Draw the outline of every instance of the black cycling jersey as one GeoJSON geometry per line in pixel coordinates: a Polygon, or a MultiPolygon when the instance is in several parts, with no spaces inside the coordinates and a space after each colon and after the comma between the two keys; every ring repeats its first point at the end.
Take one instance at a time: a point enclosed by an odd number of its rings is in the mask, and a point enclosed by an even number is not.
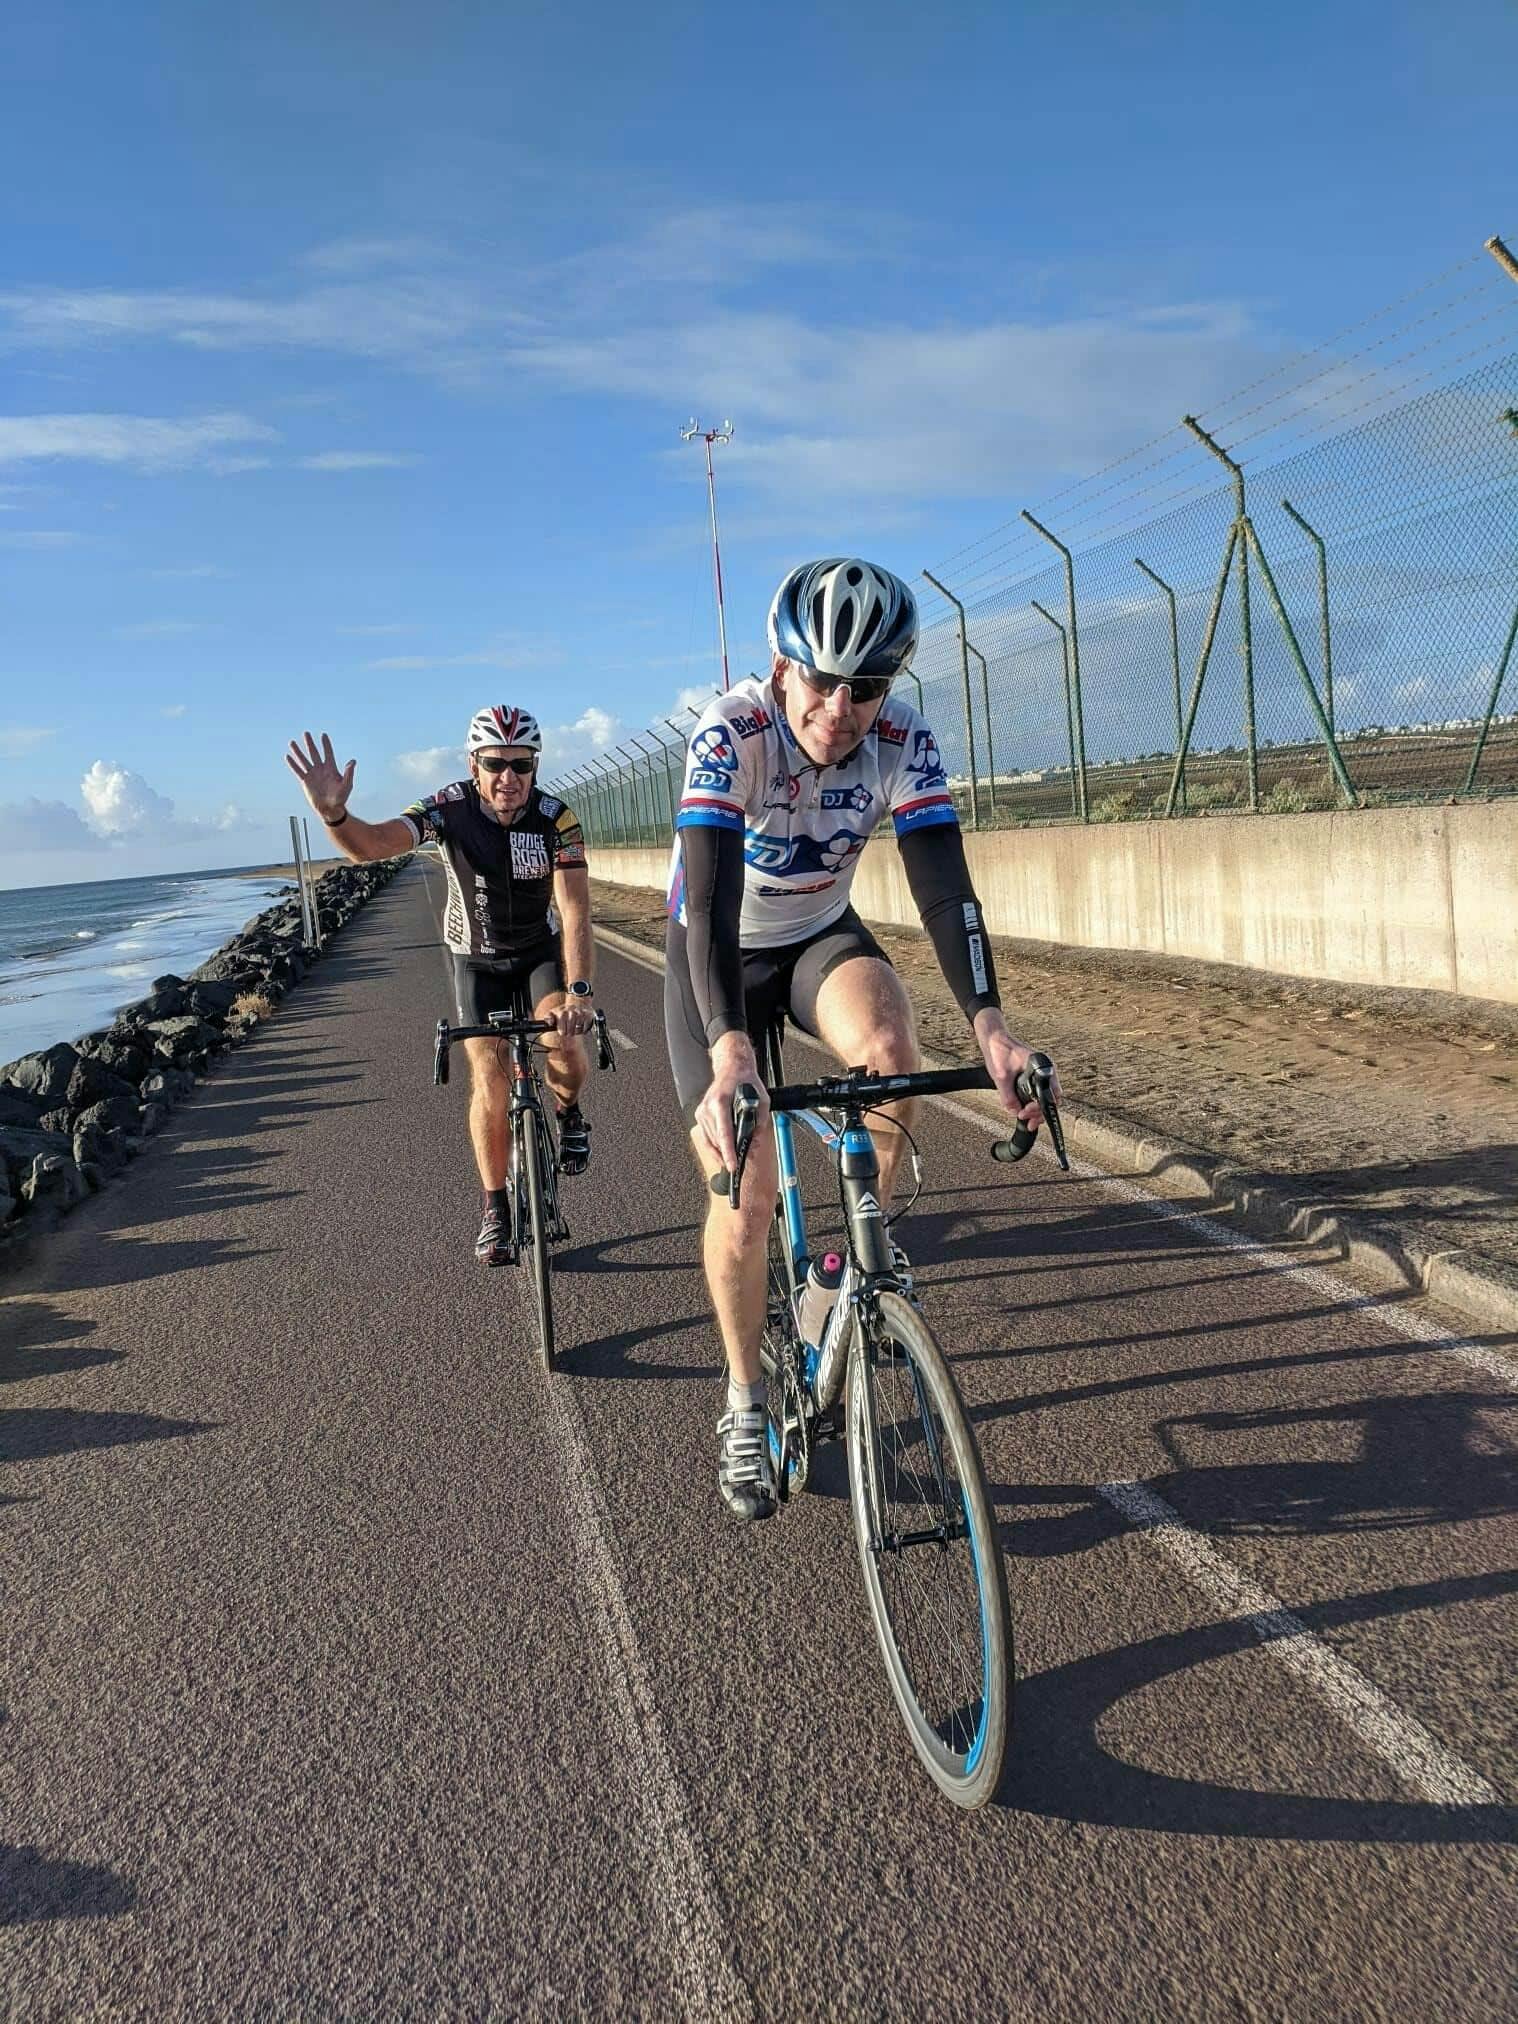
{"type": "Polygon", "coordinates": [[[559,921],[552,903],[555,871],[587,867],[580,821],[565,803],[533,786],[517,819],[505,825],[488,812],[472,779],[447,786],[408,807],[403,814],[416,843],[437,842],[448,874],[448,895],[443,925],[446,944],[455,954],[483,959],[507,959],[533,949],[558,932],[559,921]]]}

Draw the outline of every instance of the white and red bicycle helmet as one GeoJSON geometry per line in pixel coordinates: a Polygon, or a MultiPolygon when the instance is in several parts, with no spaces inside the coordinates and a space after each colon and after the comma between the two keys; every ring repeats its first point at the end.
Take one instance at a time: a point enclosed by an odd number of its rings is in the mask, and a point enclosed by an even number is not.
{"type": "Polygon", "coordinates": [[[513,706],[495,705],[481,708],[471,720],[466,749],[470,754],[485,748],[505,746],[522,746],[537,752],[542,751],[542,737],[538,721],[530,712],[513,706]]]}

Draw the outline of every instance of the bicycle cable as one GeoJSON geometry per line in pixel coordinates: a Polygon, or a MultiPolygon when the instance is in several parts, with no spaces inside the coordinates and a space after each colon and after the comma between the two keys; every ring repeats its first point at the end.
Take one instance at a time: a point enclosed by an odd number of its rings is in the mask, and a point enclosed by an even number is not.
{"type": "MultiPolygon", "coordinates": [[[[901,1133],[911,1150],[914,1188],[909,1198],[897,1208],[888,1212],[882,1210],[885,1227],[889,1229],[912,1209],[919,1198],[923,1188],[923,1173],[920,1149],[910,1130],[881,1106],[872,1106],[862,1112],[862,1117],[879,1116],[901,1133]]],[[[840,1207],[847,1222],[847,1206],[843,1194],[840,1172],[840,1207]]]]}

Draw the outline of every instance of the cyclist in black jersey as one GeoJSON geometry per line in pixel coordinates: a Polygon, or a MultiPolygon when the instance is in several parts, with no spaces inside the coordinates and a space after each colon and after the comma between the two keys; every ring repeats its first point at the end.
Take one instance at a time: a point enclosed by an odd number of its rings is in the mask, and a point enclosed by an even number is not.
{"type": "MultiPolygon", "coordinates": [[[[556,1031],[544,1036],[545,1078],[557,1102],[561,1169],[567,1174],[582,1174],[590,1158],[589,1128],[578,1103],[588,1068],[580,1037],[593,1022],[593,962],[588,873],[583,835],[574,811],[536,786],[541,734],[536,719],[526,710],[498,704],[477,712],[468,733],[469,776],[415,802],[397,819],[370,825],[348,811],[356,761],[339,768],[329,736],[292,741],[286,760],[338,849],[355,862],[376,861],[434,843],[448,878],[442,930],[452,957],[458,1023],[479,1026],[491,1011],[507,1009],[515,987],[525,980],[536,1019],[553,1019],[556,1031]]],[[[478,1039],[463,1042],[471,1069],[470,1134],[485,1196],[485,1214],[475,1245],[476,1256],[490,1266],[507,1261],[510,1086],[495,1042],[478,1039]]]]}

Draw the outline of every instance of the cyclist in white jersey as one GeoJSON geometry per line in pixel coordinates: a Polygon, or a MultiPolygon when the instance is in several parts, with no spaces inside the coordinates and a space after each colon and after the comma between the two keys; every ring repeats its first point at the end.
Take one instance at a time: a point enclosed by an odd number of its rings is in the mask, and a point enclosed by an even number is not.
{"type": "MultiPolygon", "coordinates": [[[[743,1082],[761,1086],[753,1040],[777,1011],[825,1042],[843,1062],[881,1073],[909,1072],[920,1065],[911,1002],[883,951],[849,903],[853,874],[868,837],[889,811],[915,903],[1005,1107],[1031,1125],[1041,1114],[1016,1094],[1015,1079],[1032,1051],[1012,1038],[1001,1012],[991,952],[936,741],[924,717],[889,692],[917,645],[916,601],[901,579],[863,561],[831,559],[797,567],[781,582],[769,614],[772,674],[742,682],[710,705],[690,738],[671,872],[665,994],[666,1032],[675,1082],[703,1174],[736,1165],[731,1099],[743,1082]]],[[[764,1114],[750,1153],[738,1212],[721,1197],[709,1198],[703,1260],[730,1371],[727,1409],[719,1423],[719,1490],[740,1520],[768,1517],[776,1506],[759,1354],[766,1300],[766,1240],[779,1182],[764,1114]]],[[[890,1124],[877,1133],[882,1201],[888,1201],[904,1141],[890,1124]]]]}

